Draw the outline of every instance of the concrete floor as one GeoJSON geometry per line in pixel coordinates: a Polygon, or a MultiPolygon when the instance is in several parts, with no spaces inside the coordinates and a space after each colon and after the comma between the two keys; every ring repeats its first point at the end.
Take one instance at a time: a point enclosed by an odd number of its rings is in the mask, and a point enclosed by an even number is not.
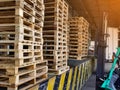
{"type": "Polygon", "coordinates": [[[83,90],[95,90],[96,80],[96,75],[92,75],[88,80],[87,82],[82,89],[83,90]]]}

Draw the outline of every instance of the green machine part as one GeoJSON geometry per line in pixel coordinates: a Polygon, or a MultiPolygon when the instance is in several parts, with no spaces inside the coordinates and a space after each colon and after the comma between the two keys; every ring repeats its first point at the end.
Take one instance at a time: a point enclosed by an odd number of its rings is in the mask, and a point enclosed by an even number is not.
{"type": "Polygon", "coordinates": [[[113,90],[109,87],[110,81],[111,79],[116,65],[118,60],[118,56],[120,55],[120,48],[117,48],[116,57],[115,55],[114,61],[110,70],[109,76],[108,77],[103,83],[101,87],[102,88],[104,88],[106,90],[113,90]]]}

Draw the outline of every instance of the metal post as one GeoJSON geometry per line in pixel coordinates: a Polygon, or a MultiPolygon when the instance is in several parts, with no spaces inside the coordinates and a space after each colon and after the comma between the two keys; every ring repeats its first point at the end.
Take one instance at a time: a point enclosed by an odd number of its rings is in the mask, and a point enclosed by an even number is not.
{"type": "Polygon", "coordinates": [[[104,71],[105,57],[106,43],[106,36],[105,32],[106,34],[107,24],[107,14],[105,13],[104,12],[103,17],[102,29],[98,31],[97,31],[96,35],[97,33],[96,37],[97,35],[97,40],[96,45],[97,43],[96,47],[97,49],[96,54],[97,52],[97,57],[98,61],[97,59],[97,65],[96,78],[96,87],[97,89],[95,90],[99,90],[98,87],[97,88],[99,82],[97,82],[98,78],[103,78],[104,76],[104,71]]]}
{"type": "Polygon", "coordinates": [[[104,75],[104,70],[105,56],[106,42],[106,36],[105,32],[106,34],[107,24],[107,16],[105,12],[103,15],[103,21],[102,28],[99,32],[98,30],[97,37],[98,35],[98,39],[97,42],[98,40],[97,51],[97,55],[98,59],[97,64],[97,76],[99,77],[103,77],[104,75]]]}

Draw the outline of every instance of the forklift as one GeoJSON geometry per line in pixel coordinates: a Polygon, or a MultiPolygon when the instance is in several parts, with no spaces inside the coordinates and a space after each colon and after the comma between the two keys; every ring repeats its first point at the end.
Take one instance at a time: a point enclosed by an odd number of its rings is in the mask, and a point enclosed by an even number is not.
{"type": "Polygon", "coordinates": [[[96,90],[120,90],[120,76],[119,78],[120,74],[120,64],[119,66],[120,58],[120,48],[117,48],[117,51],[115,55],[114,53],[114,60],[112,66],[108,75],[106,76],[108,77],[101,78],[97,78],[97,86],[96,90]],[[117,66],[118,64],[117,68],[115,68],[117,63],[117,66]]]}
{"type": "Polygon", "coordinates": [[[115,55],[114,53],[114,60],[112,64],[111,68],[107,75],[106,76],[104,71],[105,59],[105,50],[107,46],[106,44],[107,38],[110,35],[107,35],[107,14],[103,14],[103,22],[101,27],[103,27],[99,30],[97,30],[96,34],[95,55],[97,58],[97,63],[96,78],[96,90],[120,90],[120,66],[119,64],[117,68],[115,68],[115,67],[120,60],[120,47],[116,49],[118,50],[117,51],[115,55]]]}

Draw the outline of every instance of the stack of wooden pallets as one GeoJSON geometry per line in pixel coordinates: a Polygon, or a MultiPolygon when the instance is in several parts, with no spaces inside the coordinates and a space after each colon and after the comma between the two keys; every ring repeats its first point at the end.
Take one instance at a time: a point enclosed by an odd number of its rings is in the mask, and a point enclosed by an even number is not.
{"type": "Polygon", "coordinates": [[[0,87],[6,87],[7,89],[8,90],[25,90],[33,85],[38,83],[46,79],[47,77],[47,72],[48,70],[46,61],[43,61],[43,40],[42,31],[44,19],[44,4],[43,0],[0,0],[0,87]]]}
{"type": "Polygon", "coordinates": [[[75,59],[80,60],[84,58],[88,55],[88,44],[89,38],[88,33],[89,23],[82,17],[71,17],[69,20],[69,26],[70,30],[69,35],[70,35],[69,40],[69,59],[75,59]]]}
{"type": "Polygon", "coordinates": [[[50,74],[60,74],[68,70],[70,68],[67,65],[67,57],[68,59],[67,54],[67,31],[68,25],[67,27],[68,13],[68,4],[63,0],[45,0],[45,18],[43,34],[44,40],[44,59],[48,61],[48,69],[50,70],[48,70],[50,74]]]}

